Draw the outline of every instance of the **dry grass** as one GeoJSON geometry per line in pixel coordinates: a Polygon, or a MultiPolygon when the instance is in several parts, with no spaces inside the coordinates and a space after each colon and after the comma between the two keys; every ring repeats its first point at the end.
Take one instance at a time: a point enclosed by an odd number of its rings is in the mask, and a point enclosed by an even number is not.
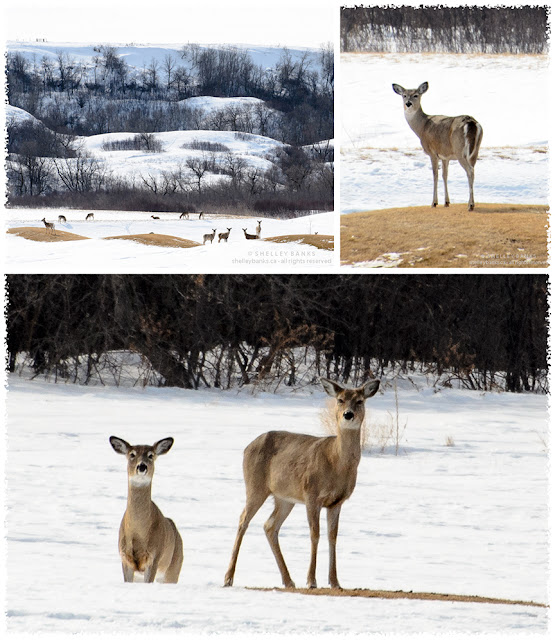
{"type": "Polygon", "coordinates": [[[141,243],[146,245],[150,245],[164,247],[193,248],[191,247],[202,246],[198,242],[174,236],[160,234],[151,233],[147,234],[124,235],[107,237],[106,240],[114,239],[123,240],[129,240],[141,243]]]}
{"type": "Polygon", "coordinates": [[[470,602],[475,603],[529,606],[546,608],[547,605],[530,601],[526,601],[463,595],[434,593],[432,592],[393,591],[362,589],[339,589],[317,588],[313,589],[299,588],[268,588],[246,587],[250,590],[295,593],[305,595],[324,596],[347,597],[379,598],[384,599],[403,599],[456,602],[470,602]]]}
{"type": "Polygon", "coordinates": [[[547,242],[548,238],[548,206],[541,205],[478,204],[473,212],[468,212],[466,205],[458,204],[447,207],[432,208],[428,206],[386,209],[345,215],[341,217],[341,264],[354,265],[381,259],[386,266],[391,262],[387,254],[400,254],[400,262],[393,266],[430,268],[499,267],[533,267],[544,268],[548,266],[547,242]]]}
{"type": "Polygon", "coordinates": [[[56,229],[54,233],[42,227],[38,228],[32,227],[19,227],[17,228],[12,228],[7,230],[7,232],[24,238],[28,240],[44,242],[56,242],[82,240],[86,240],[90,238],[56,229]]]}
{"type": "Polygon", "coordinates": [[[334,251],[334,235],[304,234],[293,234],[288,235],[263,238],[262,240],[269,242],[280,243],[293,243],[310,245],[318,249],[334,251]]]}

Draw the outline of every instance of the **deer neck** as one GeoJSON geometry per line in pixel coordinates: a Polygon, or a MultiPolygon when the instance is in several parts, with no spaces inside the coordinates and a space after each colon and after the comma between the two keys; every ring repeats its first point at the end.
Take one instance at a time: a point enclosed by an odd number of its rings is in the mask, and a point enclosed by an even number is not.
{"type": "Polygon", "coordinates": [[[353,428],[349,429],[339,429],[335,442],[336,455],[339,466],[344,467],[352,467],[356,470],[360,461],[361,455],[361,440],[360,428],[353,428]]]}
{"type": "Polygon", "coordinates": [[[416,111],[410,114],[405,111],[405,117],[411,129],[416,133],[418,137],[422,136],[426,124],[430,117],[424,113],[421,107],[416,111]]]}
{"type": "Polygon", "coordinates": [[[139,485],[134,485],[129,480],[128,489],[128,494],[126,514],[128,525],[132,526],[133,530],[139,534],[144,530],[146,532],[149,526],[153,504],[151,498],[151,483],[139,485]]]}

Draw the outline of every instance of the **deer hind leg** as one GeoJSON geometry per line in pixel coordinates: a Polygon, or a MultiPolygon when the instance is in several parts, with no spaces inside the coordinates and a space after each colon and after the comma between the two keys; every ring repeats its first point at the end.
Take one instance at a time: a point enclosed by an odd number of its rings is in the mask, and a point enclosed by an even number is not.
{"type": "Polygon", "coordinates": [[[282,554],[279,543],[278,538],[279,531],[283,523],[290,513],[294,506],[294,503],[283,500],[276,497],[274,510],[264,525],[264,529],[271,548],[277,563],[282,579],[283,585],[287,588],[294,588],[295,585],[291,578],[282,554]]]}
{"type": "Polygon", "coordinates": [[[310,529],[311,545],[311,559],[307,579],[307,585],[308,589],[317,587],[316,578],[316,567],[317,551],[320,533],[319,528],[320,511],[321,509],[319,505],[312,501],[307,502],[307,515],[310,529]]]}
{"type": "Polygon", "coordinates": [[[473,189],[474,179],[474,166],[467,157],[463,156],[464,157],[459,158],[459,162],[464,169],[467,175],[469,188],[469,195],[468,210],[473,211],[475,206],[473,189]]]}
{"type": "Polygon", "coordinates": [[[448,207],[450,205],[450,201],[448,191],[448,186],[447,184],[448,178],[449,160],[442,160],[442,174],[444,185],[445,203],[445,207],[448,207]]]}
{"type": "Polygon", "coordinates": [[[240,517],[239,524],[235,541],[229,566],[225,576],[224,586],[232,586],[238,555],[242,540],[251,520],[270,494],[268,493],[247,495],[247,503],[240,517]]]}
{"type": "Polygon", "coordinates": [[[175,533],[174,551],[169,565],[166,571],[164,581],[166,583],[177,583],[180,573],[183,561],[183,546],[182,539],[173,521],[170,521],[175,533]]]}
{"type": "Polygon", "coordinates": [[[431,206],[435,208],[438,204],[438,170],[439,164],[438,157],[434,155],[430,156],[432,166],[433,176],[433,201],[431,206]]]}
{"type": "Polygon", "coordinates": [[[341,508],[341,504],[327,509],[327,515],[328,536],[329,544],[329,575],[328,579],[330,587],[334,589],[342,589],[337,578],[336,551],[336,544],[338,532],[339,518],[341,508]]]}

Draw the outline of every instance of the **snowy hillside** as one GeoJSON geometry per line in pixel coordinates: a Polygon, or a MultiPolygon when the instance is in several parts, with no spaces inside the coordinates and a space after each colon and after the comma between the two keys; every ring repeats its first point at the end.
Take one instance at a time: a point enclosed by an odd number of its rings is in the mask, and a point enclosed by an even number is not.
{"type": "MultiPolygon", "coordinates": [[[[548,60],[546,56],[473,55],[433,54],[419,56],[410,54],[341,54],[341,209],[343,213],[389,207],[426,204],[432,200],[432,172],[429,158],[422,151],[419,139],[409,127],[404,116],[401,98],[392,91],[392,82],[412,89],[425,81],[429,81],[429,89],[422,99],[422,108],[427,114],[473,115],[481,124],[485,132],[475,173],[475,197],[477,202],[521,203],[540,204],[547,202],[549,177],[547,146],[549,133],[548,60]]],[[[449,189],[452,202],[466,202],[468,197],[467,175],[456,161],[450,162],[449,189]]]]}
{"type": "MultiPolygon", "coordinates": [[[[319,417],[326,400],[322,389],[279,395],[149,388],[79,387],[10,376],[7,395],[6,520],[7,543],[6,624],[11,633],[155,633],[159,632],[315,634],[319,635],[428,633],[541,634],[547,633],[547,609],[528,606],[401,600],[318,597],[248,590],[244,587],[279,587],[279,574],[262,527],[272,508],[270,500],[253,519],[240,552],[234,588],[221,588],[245,495],[241,469],[242,449],[261,432],[276,428],[325,436],[319,417]],[[172,435],[176,445],[157,464],[152,496],[165,514],[175,520],[184,541],[184,565],[178,585],[124,585],[117,548],[118,526],[125,507],[127,485],[124,461],[109,446],[108,436],[117,435],[138,445],[172,435]]],[[[547,400],[546,396],[429,389],[400,383],[399,416],[403,428],[398,456],[392,441],[379,437],[395,415],[395,395],[385,379],[382,392],[367,402],[371,427],[370,446],[362,456],[355,493],[342,509],[338,543],[338,574],[344,587],[465,594],[547,602],[548,562],[547,515],[547,400]]],[[[304,506],[298,504],[280,532],[284,555],[296,585],[304,585],[310,544],[304,506]]],[[[317,572],[320,587],[327,584],[327,544],[323,518],[317,572]]]]}

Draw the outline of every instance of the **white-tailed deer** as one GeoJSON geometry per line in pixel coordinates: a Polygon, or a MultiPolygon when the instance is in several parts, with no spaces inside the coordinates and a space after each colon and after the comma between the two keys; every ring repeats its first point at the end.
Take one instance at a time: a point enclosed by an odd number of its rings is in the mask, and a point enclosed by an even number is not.
{"type": "Polygon", "coordinates": [[[47,234],[49,232],[55,234],[55,226],[53,222],[47,222],[44,217],[41,221],[44,223],[47,234]]]}
{"type": "Polygon", "coordinates": [[[161,218],[158,216],[151,215],[151,218],[155,220],[159,220],[161,218]]]}
{"type": "Polygon", "coordinates": [[[213,229],[213,233],[211,234],[208,233],[203,235],[203,244],[204,244],[208,241],[210,241],[212,245],[216,233],[216,229],[213,229]]]}
{"type": "Polygon", "coordinates": [[[157,456],[167,453],[173,444],[173,438],[165,438],[151,446],[145,445],[132,446],[123,439],[111,436],[109,440],[115,451],[127,457],[128,489],[127,507],[120,525],[119,536],[119,548],[125,582],[133,582],[135,572],[143,572],[144,582],[152,583],[158,573],[164,583],[177,583],[183,560],[183,547],[181,537],[173,521],[165,517],[151,498],[151,488],[155,461],[157,456]]]}
{"type": "Polygon", "coordinates": [[[67,222],[67,220],[65,216],[63,215],[59,215],[58,217],[58,221],[59,223],[63,223],[67,222]]]}
{"type": "Polygon", "coordinates": [[[311,557],[307,580],[308,588],[316,588],[316,556],[319,539],[320,509],[327,508],[329,551],[329,583],[332,588],[341,589],[337,578],[336,557],[336,543],[340,511],[343,503],[351,496],[356,484],[357,470],[361,456],[361,428],[365,413],[365,400],[376,393],[380,384],[379,380],[370,381],[355,389],[347,388],[336,382],[321,378],[325,391],[335,399],[336,436],[319,437],[282,431],[270,431],[258,437],[245,448],[243,466],[246,491],[246,505],[242,513],[224,586],[232,586],[241,542],[251,520],[269,495],[274,495],[275,508],[263,527],[281,574],[283,584],[286,588],[294,586],[281,552],[278,540],[279,529],[296,503],[305,503],[307,511],[311,541],[311,557]]]}
{"type": "Polygon", "coordinates": [[[189,214],[188,212],[184,212],[180,214],[180,219],[189,219],[189,214]]]}
{"type": "Polygon", "coordinates": [[[243,229],[246,240],[259,239],[259,236],[257,235],[249,234],[246,229],[243,229]]]}
{"type": "Polygon", "coordinates": [[[260,237],[261,233],[261,223],[262,221],[257,220],[256,235],[260,237]]]}
{"type": "Polygon", "coordinates": [[[433,172],[434,186],[432,208],[438,205],[438,174],[439,160],[442,160],[442,172],[445,195],[445,207],[450,204],[447,186],[448,169],[450,160],[458,160],[468,176],[469,194],[468,210],[472,211],[475,205],[473,189],[474,181],[474,168],[476,163],[483,134],[483,130],[481,126],[473,117],[465,115],[453,117],[438,115],[429,116],[423,112],[421,105],[421,97],[428,89],[428,83],[424,82],[416,89],[404,89],[401,85],[393,84],[393,90],[403,98],[404,112],[408,124],[420,139],[423,149],[430,158],[433,172]]]}
{"type": "Polygon", "coordinates": [[[204,219],[204,212],[202,211],[200,212],[199,213],[199,220],[204,219]]]}
{"type": "Polygon", "coordinates": [[[226,228],[229,230],[226,232],[222,232],[218,234],[218,242],[221,242],[219,241],[224,240],[226,243],[228,240],[229,236],[231,229],[232,228],[226,228]]]}
{"type": "Polygon", "coordinates": [[[94,213],[90,212],[92,213],[88,213],[86,217],[86,221],[90,220],[94,220],[94,213]]]}

